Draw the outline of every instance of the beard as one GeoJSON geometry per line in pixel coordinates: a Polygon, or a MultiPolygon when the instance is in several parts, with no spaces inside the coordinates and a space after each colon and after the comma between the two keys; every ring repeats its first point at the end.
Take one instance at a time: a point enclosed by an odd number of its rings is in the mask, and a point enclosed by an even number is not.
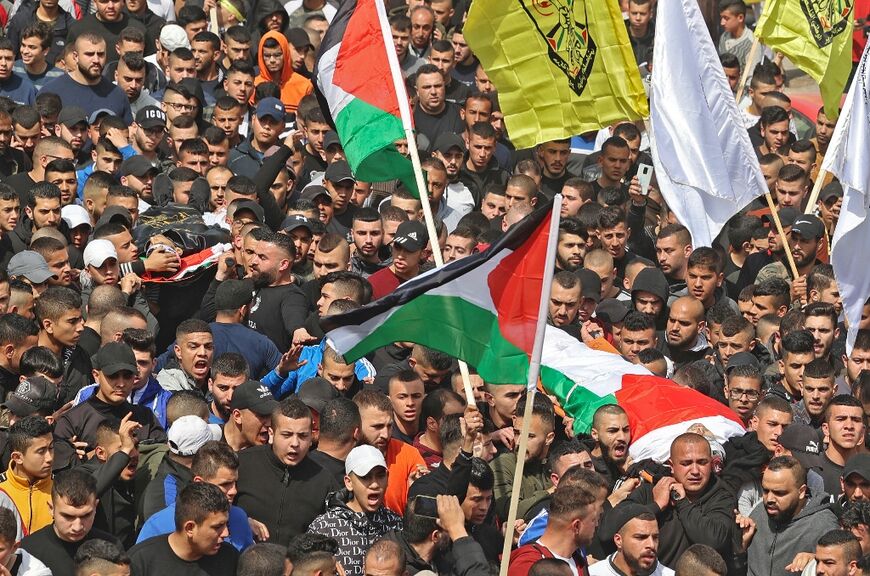
{"type": "Polygon", "coordinates": [[[654,572],[657,566],[657,562],[655,562],[649,567],[644,567],[641,563],[640,558],[631,557],[623,552],[623,557],[626,563],[631,569],[632,573],[638,576],[647,576],[653,572],[654,572]]]}
{"type": "Polygon", "coordinates": [[[102,66],[100,66],[100,71],[95,74],[91,72],[90,67],[84,67],[80,64],[78,64],[78,69],[82,76],[88,80],[96,80],[100,78],[102,74],[102,66]]]}
{"type": "Polygon", "coordinates": [[[253,284],[256,289],[267,287],[273,284],[277,277],[272,273],[268,271],[255,271],[252,275],[253,284]]]}
{"type": "Polygon", "coordinates": [[[626,463],[628,455],[628,445],[625,446],[625,451],[623,456],[618,459],[612,455],[610,447],[603,444],[599,443],[603,460],[608,463],[620,467],[626,463]]]}

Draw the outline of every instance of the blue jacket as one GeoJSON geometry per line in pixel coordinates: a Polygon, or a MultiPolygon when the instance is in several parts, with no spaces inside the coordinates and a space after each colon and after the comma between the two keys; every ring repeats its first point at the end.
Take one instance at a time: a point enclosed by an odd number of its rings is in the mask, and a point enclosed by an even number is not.
{"type": "MultiPolygon", "coordinates": [[[[299,362],[308,361],[297,370],[289,373],[285,378],[279,375],[275,369],[271,371],[260,381],[269,387],[276,399],[281,399],[289,394],[297,392],[300,385],[307,380],[317,375],[317,367],[322,361],[324,349],[326,345],[326,338],[320,344],[304,347],[300,355],[299,362]]],[[[374,378],[376,374],[376,369],[367,359],[363,358],[355,362],[355,375],[358,380],[364,380],[368,378],[374,378]]]]}
{"type": "MultiPolygon", "coordinates": [[[[244,510],[231,504],[228,523],[229,536],[226,540],[240,552],[254,544],[253,534],[248,521],[248,517],[244,510]]],[[[175,529],[175,503],[150,516],[143,526],[136,540],[136,544],[153,537],[172,533],[175,529]]]]}

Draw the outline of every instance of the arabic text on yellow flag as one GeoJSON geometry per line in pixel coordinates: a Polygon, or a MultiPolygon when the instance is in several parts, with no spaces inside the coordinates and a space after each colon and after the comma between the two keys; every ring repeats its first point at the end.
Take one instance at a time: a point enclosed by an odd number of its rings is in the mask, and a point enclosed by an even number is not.
{"type": "Polygon", "coordinates": [[[498,91],[500,104],[511,139],[518,148],[527,148],[539,143],[600,129],[620,120],[637,120],[649,115],[647,100],[617,0],[474,0],[464,30],[466,40],[481,62],[498,91]]]}
{"type": "Polygon", "coordinates": [[[763,43],[772,49],[781,52],[819,84],[826,115],[832,119],[837,118],[841,97],[851,70],[853,19],[853,0],[767,0],[764,11],[758,23],[755,33],[763,43]]]}

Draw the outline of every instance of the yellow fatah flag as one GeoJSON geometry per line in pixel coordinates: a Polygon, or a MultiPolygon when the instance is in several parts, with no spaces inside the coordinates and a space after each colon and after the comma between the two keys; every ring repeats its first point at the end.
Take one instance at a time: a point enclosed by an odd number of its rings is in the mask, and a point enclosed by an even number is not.
{"type": "Polygon", "coordinates": [[[853,0],[767,0],[763,13],[756,28],[755,35],[768,47],[785,55],[798,67],[813,78],[819,85],[827,117],[832,120],[838,117],[841,97],[851,71],[853,20],[853,0]]]}
{"type": "Polygon", "coordinates": [[[540,143],[600,129],[620,120],[636,120],[649,116],[648,103],[617,0],[473,0],[464,31],[465,38],[498,91],[500,105],[511,141],[519,148],[528,148],[540,143]]]}

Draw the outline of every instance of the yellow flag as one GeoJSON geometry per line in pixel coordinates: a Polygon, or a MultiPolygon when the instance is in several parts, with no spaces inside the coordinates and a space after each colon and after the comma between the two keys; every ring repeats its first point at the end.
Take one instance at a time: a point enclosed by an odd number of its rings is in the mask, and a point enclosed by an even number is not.
{"type": "Polygon", "coordinates": [[[539,143],[596,130],[621,120],[636,120],[649,116],[648,103],[617,0],[473,0],[464,31],[466,40],[480,61],[498,91],[500,104],[510,138],[518,148],[529,148],[539,143]]]}
{"type": "Polygon", "coordinates": [[[853,0],[767,0],[763,13],[754,32],[765,45],[784,54],[798,67],[813,78],[819,85],[825,109],[825,115],[832,120],[838,117],[841,97],[851,71],[853,20],[853,0]]]}

